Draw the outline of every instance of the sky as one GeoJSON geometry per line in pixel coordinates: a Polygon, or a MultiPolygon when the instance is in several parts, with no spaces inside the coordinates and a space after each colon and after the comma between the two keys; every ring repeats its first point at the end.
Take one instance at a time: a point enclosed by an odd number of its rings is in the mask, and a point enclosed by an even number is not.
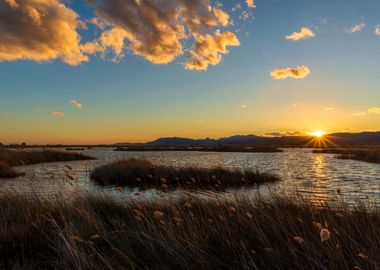
{"type": "Polygon", "coordinates": [[[145,142],[161,137],[219,138],[239,134],[252,134],[272,136],[283,134],[302,134],[307,131],[342,132],[380,131],[380,78],[379,74],[380,18],[380,0],[257,0],[253,1],[161,0],[74,0],[70,1],[50,0],[0,0],[0,143],[54,144],[94,144],[124,142],[145,142]]]}

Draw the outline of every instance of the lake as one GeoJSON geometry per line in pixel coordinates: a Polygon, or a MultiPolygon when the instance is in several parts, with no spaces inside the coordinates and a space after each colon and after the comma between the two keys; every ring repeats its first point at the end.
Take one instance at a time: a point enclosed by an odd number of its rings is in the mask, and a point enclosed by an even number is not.
{"type": "MultiPolygon", "coordinates": [[[[330,154],[313,154],[311,149],[291,148],[284,149],[283,153],[242,153],[196,152],[117,152],[110,148],[92,148],[82,152],[96,158],[96,160],[40,164],[22,167],[18,167],[17,170],[25,173],[25,176],[10,180],[0,180],[0,192],[16,191],[25,194],[63,195],[68,196],[75,193],[81,192],[116,194],[120,196],[129,196],[138,190],[125,189],[122,193],[114,188],[102,188],[91,182],[88,175],[92,169],[119,159],[134,157],[147,159],[158,164],[180,167],[186,166],[209,167],[221,166],[229,168],[254,169],[275,174],[281,178],[280,182],[261,186],[257,189],[241,190],[229,190],[228,192],[260,193],[265,194],[272,191],[293,195],[300,194],[309,198],[316,203],[321,203],[333,201],[342,201],[352,204],[359,202],[373,203],[380,206],[380,164],[374,164],[352,160],[341,160],[330,154]],[[68,176],[75,178],[71,181],[68,176]],[[73,169],[70,169],[65,165],[69,165],[73,169]]],[[[151,196],[161,192],[144,191],[145,196],[151,196]]]]}

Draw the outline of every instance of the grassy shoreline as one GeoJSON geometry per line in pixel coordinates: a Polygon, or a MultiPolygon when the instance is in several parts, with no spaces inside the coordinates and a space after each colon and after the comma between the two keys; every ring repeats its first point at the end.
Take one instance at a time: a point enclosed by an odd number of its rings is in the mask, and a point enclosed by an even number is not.
{"type": "Polygon", "coordinates": [[[20,175],[22,175],[21,174],[17,172],[10,166],[7,163],[0,161],[0,178],[14,178],[20,175]]]}
{"type": "Polygon", "coordinates": [[[159,188],[164,190],[176,188],[191,189],[206,189],[223,190],[227,188],[233,188],[248,187],[257,184],[279,181],[277,176],[266,173],[262,173],[258,171],[250,171],[230,170],[222,168],[204,169],[190,167],[182,168],[177,168],[166,166],[162,166],[156,165],[146,160],[132,159],[127,160],[120,160],[113,163],[96,168],[91,172],[90,177],[93,181],[100,185],[108,185],[134,187],[138,187],[143,189],[150,188],[159,188]]]}
{"type": "Polygon", "coordinates": [[[360,149],[346,148],[333,148],[319,149],[315,149],[314,148],[313,153],[317,153],[337,154],[336,158],[341,159],[349,159],[368,162],[371,163],[380,163],[380,148],[378,147],[374,147],[372,148],[364,148],[360,149]]]}
{"type": "Polygon", "coordinates": [[[363,161],[371,163],[380,163],[380,148],[376,148],[378,149],[368,149],[365,151],[358,151],[351,153],[341,154],[336,157],[339,159],[350,159],[354,160],[363,161]]]}
{"type": "Polygon", "coordinates": [[[20,166],[36,164],[40,163],[55,162],[71,161],[80,160],[90,160],[94,159],[94,158],[78,153],[71,153],[56,151],[47,150],[37,151],[17,151],[0,149],[0,178],[14,178],[20,175],[12,167],[16,166],[20,166]]]}
{"type": "Polygon", "coordinates": [[[320,208],[313,207],[304,201],[278,197],[267,199],[258,198],[254,200],[244,197],[208,200],[185,196],[176,200],[167,199],[143,202],[135,201],[123,202],[107,197],[79,197],[70,202],[59,200],[54,202],[37,198],[29,198],[9,195],[0,199],[0,267],[11,269],[267,269],[378,269],[380,260],[380,218],[379,209],[370,212],[363,208],[351,208],[343,206],[334,210],[328,207],[320,208]]]}

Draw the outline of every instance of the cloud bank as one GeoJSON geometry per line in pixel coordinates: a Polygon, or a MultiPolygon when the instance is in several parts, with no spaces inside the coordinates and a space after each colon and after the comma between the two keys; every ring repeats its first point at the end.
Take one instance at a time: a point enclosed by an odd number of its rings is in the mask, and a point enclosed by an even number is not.
{"type": "Polygon", "coordinates": [[[92,0],[91,4],[95,8],[97,17],[95,21],[103,23],[99,27],[105,29],[97,40],[88,43],[83,46],[85,52],[91,54],[99,53],[103,58],[112,53],[112,61],[118,61],[127,53],[138,55],[155,64],[167,64],[172,62],[179,56],[183,55],[185,50],[189,50],[189,55],[183,66],[189,70],[207,70],[208,66],[218,64],[222,59],[222,55],[228,53],[227,47],[240,45],[239,41],[235,34],[229,31],[222,31],[222,29],[232,25],[231,17],[217,5],[213,7],[210,0],[175,0],[157,1],[149,0],[145,1],[139,0],[92,0]],[[189,44],[192,40],[193,44],[186,49],[184,43],[189,44]]]}
{"type": "Polygon", "coordinates": [[[302,27],[300,32],[293,32],[292,34],[285,37],[287,40],[296,41],[302,40],[305,39],[309,39],[315,37],[315,33],[310,29],[305,27],[302,27]]]}
{"type": "Polygon", "coordinates": [[[280,80],[290,78],[298,79],[302,79],[308,76],[311,72],[309,68],[305,66],[299,66],[295,68],[277,68],[273,70],[270,74],[272,78],[276,80],[280,80]]]}
{"type": "MultiPolygon", "coordinates": [[[[95,14],[93,18],[82,21],[77,13],[70,8],[70,2],[63,0],[0,0],[0,61],[30,60],[40,62],[52,61],[58,59],[70,65],[78,65],[89,60],[89,56],[97,54],[106,59],[117,62],[127,55],[134,55],[139,56],[154,64],[167,64],[172,62],[180,56],[185,56],[183,67],[189,70],[207,70],[210,65],[218,65],[222,60],[223,56],[229,53],[229,47],[240,45],[239,39],[233,31],[234,23],[227,12],[222,9],[223,4],[209,0],[88,0],[89,5],[93,9],[95,14]],[[80,29],[86,30],[90,23],[98,28],[99,34],[93,38],[87,39],[85,43],[81,40],[80,29]]],[[[240,0],[246,4],[245,8],[249,9],[257,7],[253,0],[240,0]]]]}
{"type": "Polygon", "coordinates": [[[39,62],[60,59],[64,62],[70,65],[77,65],[84,61],[88,61],[88,57],[82,52],[80,44],[80,37],[77,31],[81,24],[76,13],[58,0],[1,0],[0,5],[0,61],[31,60],[39,62]]]}

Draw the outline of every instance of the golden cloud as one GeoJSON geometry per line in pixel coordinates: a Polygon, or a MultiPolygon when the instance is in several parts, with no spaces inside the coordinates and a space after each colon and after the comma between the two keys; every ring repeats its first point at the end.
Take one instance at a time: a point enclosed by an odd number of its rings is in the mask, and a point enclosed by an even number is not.
{"type": "Polygon", "coordinates": [[[360,23],[355,25],[349,29],[346,29],[346,32],[349,33],[354,33],[362,31],[364,29],[366,25],[365,23],[360,23]]]}
{"type": "Polygon", "coordinates": [[[375,30],[375,34],[379,36],[380,36],[380,25],[376,25],[375,30]]]}
{"type": "Polygon", "coordinates": [[[80,44],[80,37],[77,31],[81,24],[76,13],[58,0],[6,0],[0,2],[0,27],[1,31],[0,40],[0,61],[33,60],[39,62],[60,59],[64,62],[71,65],[77,65],[84,61],[88,61],[88,57],[83,54],[80,44]]]}
{"type": "Polygon", "coordinates": [[[219,29],[211,30],[216,27],[221,28],[232,24],[229,15],[221,9],[219,5],[213,7],[210,0],[178,0],[156,1],[150,0],[146,1],[126,0],[92,0],[92,4],[96,10],[97,17],[94,21],[97,25],[100,20],[106,27],[98,39],[83,45],[83,50],[90,54],[98,53],[105,58],[109,53],[113,53],[112,61],[118,61],[123,57],[125,51],[142,57],[155,64],[166,64],[171,62],[179,56],[185,54],[184,41],[193,38],[194,44],[190,52],[190,59],[184,64],[187,69],[205,70],[210,64],[215,65],[221,61],[222,54],[228,53],[227,46],[237,46],[239,42],[234,34],[230,32],[221,33],[219,29]]]}
{"type": "Polygon", "coordinates": [[[256,8],[256,6],[254,2],[254,0],[246,0],[246,3],[249,8],[256,8]]]}
{"type": "Polygon", "coordinates": [[[310,29],[305,27],[302,27],[300,32],[293,32],[292,34],[285,37],[288,40],[297,41],[305,39],[309,39],[315,37],[315,33],[310,29]]]}
{"type": "MultiPolygon", "coordinates": [[[[100,29],[101,33],[93,40],[83,44],[77,29],[86,28],[86,23],[80,20],[78,14],[70,8],[65,0],[1,0],[0,5],[0,27],[1,31],[0,42],[0,61],[31,60],[41,62],[59,59],[70,65],[78,65],[89,60],[89,55],[99,54],[103,59],[108,58],[115,62],[123,58],[127,53],[143,57],[150,62],[156,64],[167,64],[172,62],[178,57],[188,52],[188,58],[184,64],[185,68],[192,70],[205,70],[211,65],[215,65],[221,62],[223,55],[228,53],[227,47],[241,45],[235,33],[224,29],[234,25],[229,14],[222,10],[222,3],[209,0],[168,0],[164,1],[148,0],[87,0],[95,10],[96,17],[85,21],[94,25],[100,29]]],[[[253,0],[245,0],[247,7],[254,8],[255,4],[253,0]]],[[[251,15],[246,11],[244,18],[251,15]]]]}
{"type": "Polygon", "coordinates": [[[271,75],[273,79],[280,80],[289,78],[302,79],[308,76],[311,72],[309,68],[305,66],[299,66],[295,68],[278,68],[273,70],[270,74],[271,75]]]}
{"type": "Polygon", "coordinates": [[[368,111],[362,111],[351,114],[354,116],[365,116],[369,114],[380,114],[380,107],[371,107],[366,110],[368,111]]]}
{"type": "Polygon", "coordinates": [[[197,70],[201,71],[207,69],[209,65],[216,65],[220,63],[222,59],[222,54],[227,54],[228,52],[227,46],[238,46],[241,44],[234,33],[228,32],[222,33],[218,30],[212,35],[199,35],[195,37],[195,43],[194,47],[190,52],[191,57],[183,64],[187,70],[197,70]]]}
{"type": "Polygon", "coordinates": [[[62,112],[56,111],[51,112],[47,113],[55,117],[60,117],[64,116],[64,113],[62,112]]]}
{"type": "Polygon", "coordinates": [[[303,136],[307,134],[305,132],[297,131],[283,131],[281,132],[274,132],[266,133],[263,135],[270,137],[275,137],[292,136],[303,136]]]}

